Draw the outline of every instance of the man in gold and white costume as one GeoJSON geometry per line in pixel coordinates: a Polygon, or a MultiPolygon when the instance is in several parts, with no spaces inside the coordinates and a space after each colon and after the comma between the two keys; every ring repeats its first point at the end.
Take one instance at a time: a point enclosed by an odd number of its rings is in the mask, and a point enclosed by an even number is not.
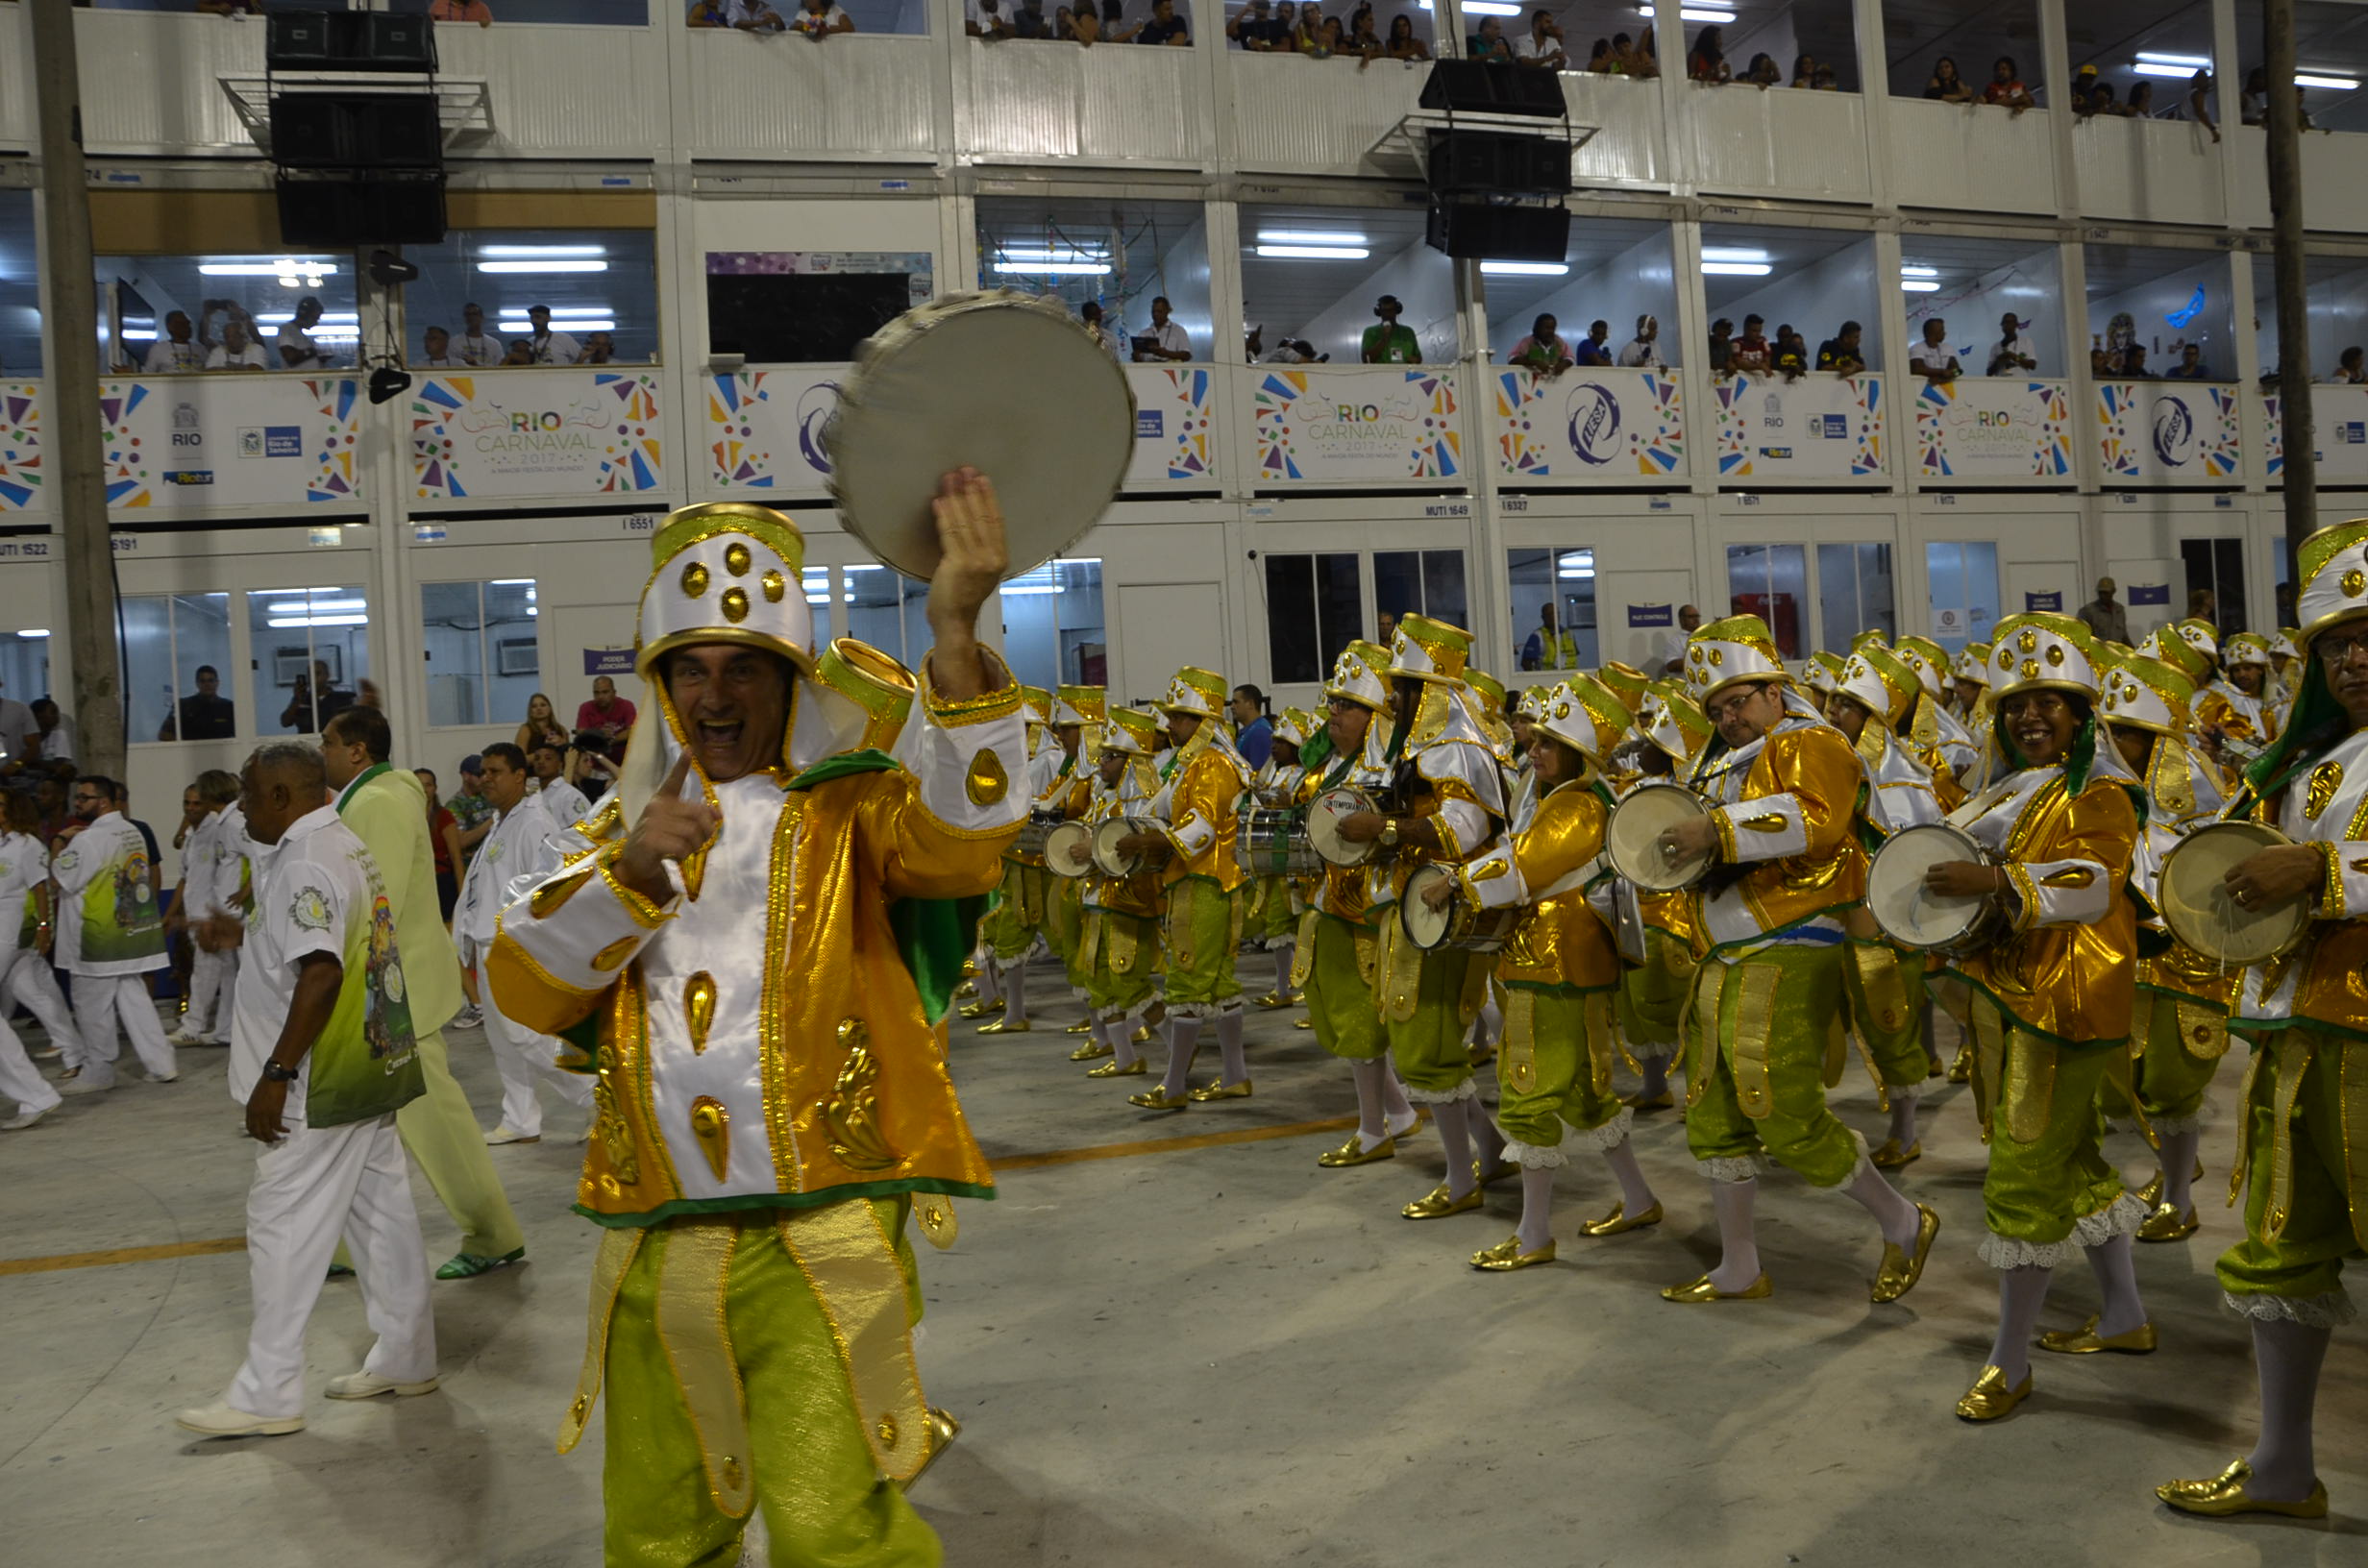
{"type": "MultiPolygon", "coordinates": [[[[1005,849],[1001,882],[996,906],[981,926],[978,999],[961,1010],[964,1017],[992,1017],[976,1030],[982,1035],[1029,1032],[1025,997],[1025,968],[1040,942],[1047,942],[1048,881],[1041,852],[1017,839],[1005,849]]],[[[1042,687],[1021,686],[1022,710],[1028,716],[1028,761],[1020,784],[1032,809],[1065,776],[1075,743],[1073,728],[1065,742],[1063,729],[1053,723],[1053,696],[1042,687]]]]}
{"type": "Polygon", "coordinates": [[[2299,550],[2298,644],[2306,661],[2287,728],[2253,769],[2232,809],[2276,826],[2294,843],[2257,852],[2228,876],[2231,897],[2247,909],[2304,899],[2311,919],[2305,943],[2287,956],[2247,969],[2230,1027],[2252,1041],[2237,1158],[2245,1190],[2245,1239],[2221,1257],[2217,1274],[2231,1307],[2251,1321],[2260,1397],[2260,1440],[2215,1478],[2167,1482],[2157,1495],[2178,1510],[2213,1516],[2255,1511],[2324,1518],[2329,1495],[2315,1474],[2311,1420],[2321,1369],[2333,1328],[2355,1315],[2340,1277],[2346,1262],[2368,1256],[2368,1008],[2361,982],[2368,969],[2368,520],[2318,530],[2299,550]]]}
{"type": "MultiPolygon", "coordinates": [[[[1101,722],[1105,711],[1103,688],[1069,684],[1053,692],[1050,729],[1054,740],[1039,767],[1049,765],[1050,778],[1031,801],[1031,811],[1044,821],[1081,820],[1088,813],[1094,782],[1094,748],[1086,740],[1101,722]]],[[[1078,966],[1082,918],[1080,880],[1055,874],[1047,869],[1041,877],[1042,935],[1052,956],[1062,965],[1073,997],[1084,1005],[1088,987],[1078,966]]],[[[1003,1032],[1020,1032],[1027,1027],[1024,987],[1007,990],[1003,1032]]],[[[1091,1038],[1072,1054],[1072,1061],[1088,1061],[1102,1053],[1091,1038]]],[[[1069,1034],[1092,1034],[1091,1016],[1069,1027],[1069,1034]]]]}
{"type": "Polygon", "coordinates": [[[2230,636],[2220,648],[2221,674],[2197,695],[2193,709],[2197,727],[2209,745],[2217,745],[2231,765],[2240,768],[2257,756],[2276,736],[2278,726],[2268,690],[2271,661],[2269,640],[2253,633],[2239,633],[2230,636]]]}
{"type": "MultiPolygon", "coordinates": [[[[1139,1075],[1146,1070],[1133,1036],[1157,997],[1155,978],[1161,963],[1162,869],[1147,863],[1128,875],[1111,877],[1095,869],[1084,877],[1080,962],[1089,974],[1088,994],[1098,1053],[1114,1059],[1086,1071],[1089,1078],[1139,1075]]],[[[1154,715],[1124,708],[1112,712],[1100,734],[1097,776],[1086,821],[1098,828],[1108,821],[1147,816],[1161,785],[1150,758],[1159,746],[1160,726],[1154,715]]]]}
{"type": "Polygon", "coordinates": [[[1902,734],[1920,754],[1934,774],[1936,787],[1944,808],[1952,807],[1961,796],[1962,781],[1975,772],[1983,751],[1980,743],[1949,707],[1955,686],[1954,660],[1935,640],[1919,635],[1899,639],[1890,651],[1916,675],[1924,694],[1902,734]]]}
{"type": "MultiPolygon", "coordinates": [[[[1695,910],[1690,891],[1643,894],[1622,881],[1613,892],[1615,899],[1634,898],[1644,932],[1644,962],[1624,967],[1615,1009],[1619,1042],[1641,1079],[1640,1089],[1624,1103],[1641,1114],[1673,1109],[1667,1074],[1682,1045],[1681,1020],[1695,967],[1695,910]]],[[[1684,776],[1714,735],[1709,720],[1678,680],[1656,681],[1613,766],[1612,788],[1620,799],[1636,789],[1684,776]]]]}
{"type": "Polygon", "coordinates": [[[585,848],[505,913],[487,969],[496,1002],[534,1030],[565,1034],[597,1082],[598,1118],[576,1208],[605,1230],[593,1272],[591,1331],[578,1393],[561,1428],[562,1451],[577,1441],[606,1379],[605,1560],[653,1565],[729,1561],[752,1507],[763,1508],[776,1563],[936,1564],[940,1546],[894,1483],[916,1475],[935,1441],[913,1364],[909,1329],[920,1303],[902,1226],[910,1203],[992,1194],[991,1175],[956,1103],[937,1034],[975,917],[1027,805],[1024,719],[1007,670],[975,641],[976,615],[1007,566],[1000,515],[985,478],[969,470],[946,477],[936,507],[943,560],[928,592],[934,641],[896,758],[847,745],[815,672],[799,531],[779,514],[737,502],[676,512],[654,539],[654,569],[643,593],[635,667],[651,688],[610,814],[585,848]]]}

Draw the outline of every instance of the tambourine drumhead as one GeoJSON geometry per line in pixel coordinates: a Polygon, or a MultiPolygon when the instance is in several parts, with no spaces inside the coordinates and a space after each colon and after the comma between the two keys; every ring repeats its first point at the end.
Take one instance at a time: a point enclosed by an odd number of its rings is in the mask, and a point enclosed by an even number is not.
{"type": "Polygon", "coordinates": [[[1067,821],[1052,828],[1047,836],[1044,851],[1047,869],[1056,874],[1066,877],[1082,876],[1094,864],[1094,831],[1081,821],[1067,821]]]}
{"type": "Polygon", "coordinates": [[[1984,896],[1941,896],[1925,888],[1925,874],[1936,865],[1953,862],[1989,863],[1991,858],[1968,833],[1946,822],[1910,826],[1894,834],[1877,851],[1868,869],[1865,907],[1885,935],[1897,944],[1921,950],[1942,947],[1959,941],[1976,924],[1990,902],[1984,896]]]}
{"type": "Polygon", "coordinates": [[[1136,830],[1139,824],[1130,819],[1113,818],[1103,821],[1093,830],[1091,854],[1096,867],[1107,877],[1124,877],[1139,870],[1142,862],[1140,854],[1122,853],[1117,846],[1120,841],[1136,830]]]}
{"type": "Polygon", "coordinates": [[[1082,536],[1106,508],[1132,460],[1136,405],[1124,373],[1103,347],[1058,304],[997,290],[944,298],[900,315],[861,346],[826,434],[832,493],[848,527],[883,562],[909,576],[927,579],[941,558],[932,505],[942,475],[967,464],[992,479],[1005,521],[1012,572],[1031,570],[1082,536]]]}
{"type": "Polygon", "coordinates": [[[1361,866],[1370,860],[1375,848],[1374,841],[1352,843],[1340,835],[1340,821],[1352,815],[1375,809],[1370,798],[1358,789],[1344,787],[1322,794],[1307,808],[1306,834],[1318,856],[1330,865],[1344,867],[1361,866]]]}
{"type": "Polygon", "coordinates": [[[1713,856],[1709,851],[1679,861],[1670,861],[1662,851],[1658,841],[1665,830],[1708,816],[1709,808],[1700,798],[1680,785],[1648,785],[1638,788],[1612,809],[1605,830],[1605,854],[1616,871],[1641,890],[1665,893],[1691,885],[1709,869],[1713,856]]]}
{"type": "Polygon", "coordinates": [[[2225,821],[2203,826],[2176,844],[2162,863],[2156,901],[2167,926],[2181,942],[2204,956],[2232,967],[2266,961],[2286,951],[2306,931],[2310,917],[2306,896],[2248,908],[2235,903],[2225,887],[2226,874],[2260,849],[2290,845],[2293,841],[2268,825],[2245,821],[2225,821]]]}
{"type": "Polygon", "coordinates": [[[1427,951],[1445,945],[1454,925],[1457,907],[1455,901],[1437,909],[1431,908],[1424,896],[1430,887],[1443,880],[1452,880],[1453,873],[1439,866],[1424,866],[1411,873],[1400,900],[1402,926],[1408,938],[1418,947],[1427,951]]]}

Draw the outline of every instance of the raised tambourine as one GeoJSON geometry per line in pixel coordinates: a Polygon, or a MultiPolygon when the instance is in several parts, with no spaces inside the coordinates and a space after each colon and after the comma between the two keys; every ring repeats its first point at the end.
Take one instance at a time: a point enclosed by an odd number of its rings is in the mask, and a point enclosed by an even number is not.
{"type": "Polygon", "coordinates": [[[1648,784],[1638,787],[1615,806],[1606,822],[1604,855],[1617,872],[1640,889],[1650,892],[1671,892],[1690,886],[1708,870],[1714,856],[1707,851],[1673,861],[1663,849],[1659,841],[1665,830],[1706,817],[1710,810],[1700,797],[1681,785],[1648,784]]]}
{"type": "Polygon", "coordinates": [[[2005,919],[1998,901],[1986,895],[1942,895],[1926,887],[1926,873],[1937,864],[1963,862],[1990,867],[1996,860],[1968,832],[1949,822],[1911,825],[1890,836],[1875,853],[1868,867],[1865,908],[1886,936],[1900,946],[1922,951],[1967,952],[2004,934],[2005,919]]]}
{"type": "Polygon", "coordinates": [[[2264,962],[2289,951],[2306,934],[2310,911],[2306,895],[2249,907],[2237,904],[2225,887],[2227,873],[2262,849],[2291,845],[2293,841],[2273,827],[2253,821],[2233,821],[2207,824],[2184,837],[2164,856],[2155,899],[2173,936],[2199,954],[2230,968],[2264,962]]]}

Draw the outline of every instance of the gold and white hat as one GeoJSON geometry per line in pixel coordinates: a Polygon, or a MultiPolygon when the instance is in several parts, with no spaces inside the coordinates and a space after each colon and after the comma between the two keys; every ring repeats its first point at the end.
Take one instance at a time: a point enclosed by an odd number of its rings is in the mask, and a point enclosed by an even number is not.
{"type": "Polygon", "coordinates": [[[1422,615],[1411,614],[1399,618],[1390,651],[1389,678],[1409,677],[1432,683],[1452,683],[1463,677],[1468,664],[1473,639],[1468,631],[1422,615]]]}
{"type": "Polygon", "coordinates": [[[1862,703],[1885,728],[1893,728],[1912,709],[1923,690],[1919,676],[1897,652],[1871,644],[1851,654],[1836,691],[1862,703]]]}
{"type": "Polygon", "coordinates": [[[1032,724],[1040,725],[1051,723],[1053,701],[1051,693],[1044,688],[1023,685],[1020,690],[1027,720],[1032,724]]]}
{"type": "Polygon", "coordinates": [[[727,643],[760,648],[787,657],[801,674],[814,670],[812,617],[802,589],[803,543],[798,527],[781,514],[762,506],[737,502],[702,503],[671,512],[653,541],[654,568],[640,598],[634,671],[653,685],[659,684],[654,669],[661,656],[675,648],[704,643],[727,643]]]}
{"type": "Polygon", "coordinates": [[[1802,672],[1802,683],[1816,694],[1831,694],[1840,684],[1847,663],[1840,655],[1820,649],[1812,653],[1802,672]]]}
{"type": "Polygon", "coordinates": [[[1063,685],[1054,694],[1051,722],[1055,726],[1079,725],[1100,723],[1106,716],[1106,694],[1103,686],[1063,685]]]}
{"type": "Polygon", "coordinates": [[[1632,718],[1640,710],[1649,692],[1651,678],[1642,671],[1620,661],[1608,661],[1595,672],[1595,678],[1617,697],[1627,708],[1632,718]]]}
{"type": "Polygon", "coordinates": [[[2256,665],[2266,669],[2271,664],[2271,645],[2268,639],[2257,633],[2242,632],[2231,635],[2222,646],[2221,656],[2224,668],[2232,670],[2240,665],[2256,665]]]}
{"type": "Polygon", "coordinates": [[[1222,713],[1226,704],[1227,689],[1223,676],[1196,667],[1185,667],[1176,674],[1161,705],[1165,712],[1213,718],[1222,713]]]}
{"type": "Polygon", "coordinates": [[[1138,756],[1154,756],[1167,743],[1158,716],[1132,708],[1122,708],[1111,712],[1100,733],[1101,749],[1138,756]]]}
{"type": "Polygon", "coordinates": [[[1691,764],[1709,743],[1714,728],[1700,705],[1673,681],[1657,682],[1636,723],[1637,729],[1651,744],[1672,759],[1681,768],[1691,764]]]}
{"type": "Polygon", "coordinates": [[[1378,712],[1387,708],[1390,693],[1388,682],[1389,651],[1369,641],[1350,641],[1336,661],[1331,677],[1323,689],[1327,698],[1348,700],[1378,712]]]}
{"type": "Polygon", "coordinates": [[[1515,715],[1534,722],[1543,714],[1545,702],[1554,689],[1553,683],[1529,686],[1520,691],[1515,700],[1513,711],[1515,715]]]}
{"type": "Polygon", "coordinates": [[[2191,726],[2192,707],[2197,689],[2195,681],[2183,670],[2157,658],[2139,655],[2124,661],[2104,677],[2105,716],[2110,723],[2174,735],[2185,733],[2191,726]]]}
{"type": "Polygon", "coordinates": [[[1953,663],[1952,672],[1955,679],[1986,687],[1991,684],[1988,666],[1992,645],[1987,642],[1967,643],[1953,663]]]}
{"type": "Polygon", "coordinates": [[[1899,640],[1891,649],[1901,663],[1914,674],[1927,695],[1938,698],[1945,696],[1952,676],[1952,659],[1936,640],[1922,636],[1911,636],[1899,640]]]}
{"type": "Polygon", "coordinates": [[[2089,627],[2076,617],[2051,612],[2035,612],[2010,617],[2001,623],[1992,640],[1993,695],[2001,700],[2023,690],[2051,689],[2083,693],[2094,698],[2098,694],[2095,639],[2089,627]]]}
{"type": "Polygon", "coordinates": [[[2294,643],[2306,655],[2318,635],[2332,625],[2368,616],[2368,520],[2353,520],[2318,530],[2304,541],[2298,555],[2302,583],[2296,606],[2301,627],[2295,634],[2294,643]]]}
{"type": "Polygon", "coordinates": [[[1505,687],[1491,674],[1475,669],[1468,669],[1463,677],[1466,683],[1479,698],[1481,707],[1488,718],[1500,722],[1505,719],[1507,695],[1505,687]]]}
{"type": "Polygon", "coordinates": [[[1286,708],[1273,724],[1273,735],[1276,741],[1287,743],[1295,747],[1304,746],[1310,736],[1319,726],[1319,721],[1309,712],[1296,708],[1286,708]]]}
{"type": "Polygon", "coordinates": [[[1537,726],[1581,752],[1591,763],[1599,766],[1618,744],[1632,723],[1632,717],[1618,694],[1594,677],[1583,674],[1574,675],[1550,690],[1542,716],[1537,722],[1537,726]]]}
{"type": "Polygon", "coordinates": [[[2292,628],[2280,629],[2269,641],[2269,650],[2274,663],[2298,659],[2302,656],[2295,642],[2292,628]]]}
{"type": "Polygon", "coordinates": [[[2178,621],[2173,628],[2179,636],[2211,659],[2217,659],[2219,655],[2220,640],[2217,628],[2210,623],[2200,618],[2190,618],[2178,621]]]}
{"type": "Polygon", "coordinates": [[[2139,646],[2135,656],[2151,656],[2181,670],[2199,687],[2208,679],[2211,670],[2211,656],[2209,652],[2182,634],[2174,626],[2166,625],[2157,629],[2139,646]]]}
{"type": "Polygon", "coordinates": [[[1690,636],[1687,656],[1688,680],[1698,700],[1705,704],[1726,686],[1748,680],[1786,682],[1790,679],[1766,625],[1758,615],[1736,615],[1703,625],[1690,636]]]}
{"type": "Polygon", "coordinates": [[[839,752],[861,749],[893,751],[910,715],[917,684],[914,674],[887,652],[851,637],[842,637],[826,646],[815,662],[809,698],[797,701],[793,715],[792,761],[804,767],[839,752]]]}

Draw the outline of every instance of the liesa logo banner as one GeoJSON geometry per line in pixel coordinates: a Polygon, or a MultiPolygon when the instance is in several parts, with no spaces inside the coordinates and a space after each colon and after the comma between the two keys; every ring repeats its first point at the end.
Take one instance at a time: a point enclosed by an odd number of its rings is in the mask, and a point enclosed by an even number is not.
{"type": "Polygon", "coordinates": [[[1620,453],[1620,412],[1616,396],[1602,384],[1590,381],[1572,386],[1566,398],[1566,441],[1570,450],[1582,462],[1597,466],[1607,464],[1620,453]]]}

